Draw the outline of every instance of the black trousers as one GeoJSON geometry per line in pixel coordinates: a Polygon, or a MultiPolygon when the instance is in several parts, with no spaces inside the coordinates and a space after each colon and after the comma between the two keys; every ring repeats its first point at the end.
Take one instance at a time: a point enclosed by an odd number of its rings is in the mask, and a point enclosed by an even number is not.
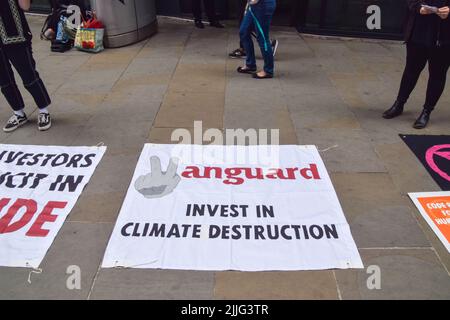
{"type": "Polygon", "coordinates": [[[21,110],[25,107],[22,95],[21,94],[16,83],[13,71],[12,66],[16,69],[22,80],[25,88],[27,89],[34,99],[38,107],[42,109],[50,105],[51,101],[44,84],[36,70],[36,64],[33,58],[31,45],[11,45],[6,47],[0,47],[0,86],[3,94],[13,110],[17,111],[21,110]]]}
{"type": "MultiPolygon", "coordinates": [[[[217,19],[216,15],[215,2],[214,0],[203,0],[203,4],[204,4],[207,16],[210,22],[216,21],[217,19]]],[[[192,0],[192,8],[195,20],[202,20],[202,11],[201,0],[192,0]]]]}
{"type": "Polygon", "coordinates": [[[398,96],[398,102],[406,103],[415,87],[420,76],[420,75],[428,62],[429,77],[426,96],[425,107],[426,109],[433,110],[437,104],[445,88],[447,75],[450,65],[450,48],[449,46],[437,48],[438,47],[427,47],[415,44],[409,43],[407,45],[407,60],[398,96]]]}

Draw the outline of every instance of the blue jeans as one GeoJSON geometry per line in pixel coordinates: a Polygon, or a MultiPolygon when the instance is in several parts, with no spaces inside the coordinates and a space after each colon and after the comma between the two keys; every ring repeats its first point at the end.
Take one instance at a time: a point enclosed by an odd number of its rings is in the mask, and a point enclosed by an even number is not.
{"type": "Polygon", "coordinates": [[[264,71],[267,73],[272,75],[274,72],[274,65],[273,50],[270,41],[269,31],[273,15],[276,8],[276,0],[260,0],[257,4],[249,6],[250,7],[246,12],[240,27],[240,39],[247,55],[246,60],[246,66],[249,68],[256,69],[256,60],[254,46],[251,34],[255,30],[257,34],[257,40],[261,50],[262,55],[264,59],[264,71]]]}

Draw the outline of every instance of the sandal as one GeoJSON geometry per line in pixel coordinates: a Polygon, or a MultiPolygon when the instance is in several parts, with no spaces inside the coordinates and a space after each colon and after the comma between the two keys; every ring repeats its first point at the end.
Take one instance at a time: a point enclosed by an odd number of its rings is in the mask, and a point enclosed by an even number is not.
{"type": "Polygon", "coordinates": [[[254,74],[256,72],[256,68],[254,69],[246,67],[242,67],[240,65],[237,69],[238,74],[239,73],[248,74],[254,74]]]}
{"type": "Polygon", "coordinates": [[[260,76],[259,74],[255,72],[254,74],[253,72],[253,78],[256,79],[272,79],[274,77],[273,74],[266,73],[264,76],[260,76]]]}

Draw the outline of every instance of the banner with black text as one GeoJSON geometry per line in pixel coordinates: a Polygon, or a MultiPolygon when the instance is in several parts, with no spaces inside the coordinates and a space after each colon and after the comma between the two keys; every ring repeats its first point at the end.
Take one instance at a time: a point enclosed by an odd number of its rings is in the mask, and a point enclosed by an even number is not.
{"type": "Polygon", "coordinates": [[[71,147],[49,146],[0,145],[0,266],[38,268],[71,210],[90,179],[106,150],[106,147],[71,147]]]}
{"type": "Polygon", "coordinates": [[[265,165],[248,159],[264,153],[265,146],[221,146],[159,145],[147,144],[144,148],[105,254],[102,266],[106,268],[122,267],[129,268],[152,268],[194,270],[230,270],[253,271],[278,270],[305,270],[363,268],[362,263],[347,222],[328,174],[315,146],[274,146],[277,161],[265,165]]]}

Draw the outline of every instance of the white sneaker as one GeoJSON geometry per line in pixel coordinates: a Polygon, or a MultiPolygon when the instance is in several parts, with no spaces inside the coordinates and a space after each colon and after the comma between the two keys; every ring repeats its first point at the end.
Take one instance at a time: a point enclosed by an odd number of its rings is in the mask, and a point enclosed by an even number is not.
{"type": "Polygon", "coordinates": [[[3,131],[8,133],[14,131],[28,122],[28,119],[26,115],[24,113],[24,116],[21,116],[14,114],[7,122],[4,128],[3,127],[3,131]]]}
{"type": "Polygon", "coordinates": [[[46,113],[40,113],[38,117],[38,127],[39,131],[46,131],[50,129],[52,125],[51,117],[50,114],[46,113]]]}

